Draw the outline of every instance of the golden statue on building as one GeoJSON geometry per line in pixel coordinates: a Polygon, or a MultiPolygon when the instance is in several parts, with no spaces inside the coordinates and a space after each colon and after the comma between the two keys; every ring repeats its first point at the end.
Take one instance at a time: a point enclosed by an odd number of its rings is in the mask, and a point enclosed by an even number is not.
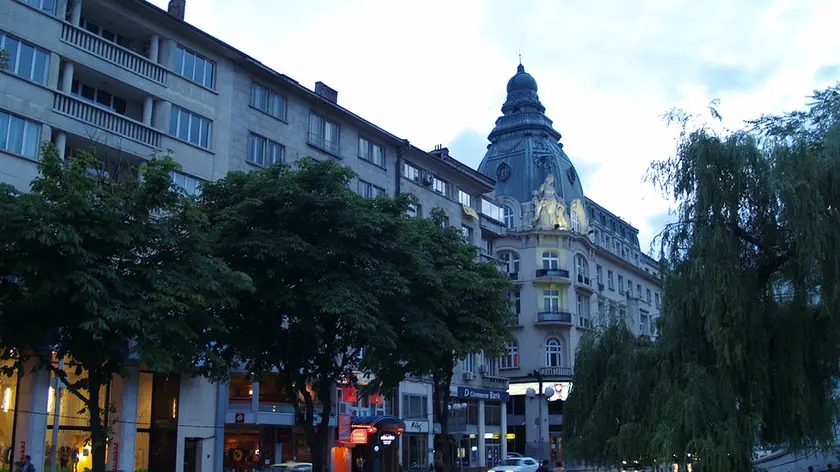
{"type": "Polygon", "coordinates": [[[542,227],[553,228],[557,226],[561,229],[568,230],[569,226],[566,211],[567,207],[563,201],[557,198],[557,194],[555,186],[555,178],[553,174],[549,174],[537,192],[534,192],[535,218],[532,224],[537,227],[542,227]]]}

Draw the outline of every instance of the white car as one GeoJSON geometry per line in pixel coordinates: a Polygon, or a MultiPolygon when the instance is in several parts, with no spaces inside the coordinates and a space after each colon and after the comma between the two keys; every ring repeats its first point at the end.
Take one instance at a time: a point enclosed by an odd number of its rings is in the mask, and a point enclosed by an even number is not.
{"type": "Polygon", "coordinates": [[[525,457],[521,454],[516,452],[509,452],[506,454],[506,458],[520,458],[525,457]]]}
{"type": "Polygon", "coordinates": [[[488,470],[488,472],[536,472],[539,465],[538,461],[536,459],[528,457],[509,457],[505,459],[498,465],[488,470]]]}

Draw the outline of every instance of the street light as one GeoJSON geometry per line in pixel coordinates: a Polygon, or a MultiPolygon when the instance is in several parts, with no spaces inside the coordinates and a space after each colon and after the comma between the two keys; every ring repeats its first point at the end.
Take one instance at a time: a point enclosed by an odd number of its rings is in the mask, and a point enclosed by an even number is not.
{"type": "MultiPolygon", "coordinates": [[[[467,409],[468,405],[465,403],[457,403],[446,406],[450,412],[456,412],[456,416],[458,419],[458,428],[460,428],[460,419],[461,415],[460,412],[467,409]]],[[[457,448],[456,457],[461,450],[461,433],[456,431],[457,443],[457,448]]],[[[458,457],[460,469],[463,472],[463,458],[458,457]]]]}
{"type": "MultiPolygon", "coordinates": [[[[526,390],[526,396],[530,399],[541,397],[545,398],[547,403],[550,398],[555,394],[555,390],[550,386],[545,387],[545,389],[542,388],[542,377],[536,370],[534,373],[539,382],[539,387],[542,393],[538,393],[534,388],[530,387],[526,390]]],[[[542,436],[542,401],[538,399],[538,417],[537,432],[540,444],[540,452],[541,460],[545,460],[544,443],[544,439],[542,436]]]]}

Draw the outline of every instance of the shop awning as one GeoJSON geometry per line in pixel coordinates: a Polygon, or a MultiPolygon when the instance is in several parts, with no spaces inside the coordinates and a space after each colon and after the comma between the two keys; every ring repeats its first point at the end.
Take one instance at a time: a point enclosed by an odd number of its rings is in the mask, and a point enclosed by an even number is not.
{"type": "Polygon", "coordinates": [[[390,415],[381,415],[377,416],[356,416],[352,417],[352,424],[354,427],[359,426],[374,426],[378,429],[396,430],[397,429],[405,430],[405,423],[398,417],[390,415]]]}

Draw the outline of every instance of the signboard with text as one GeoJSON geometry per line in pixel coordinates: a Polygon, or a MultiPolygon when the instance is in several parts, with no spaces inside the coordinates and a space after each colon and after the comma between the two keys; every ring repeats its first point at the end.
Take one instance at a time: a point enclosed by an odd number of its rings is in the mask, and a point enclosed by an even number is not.
{"type": "Polygon", "coordinates": [[[505,390],[501,390],[485,389],[459,386],[457,389],[457,396],[460,398],[466,398],[478,400],[505,402],[509,400],[509,393],[505,390]]]}
{"type": "Polygon", "coordinates": [[[411,420],[407,420],[405,423],[406,427],[405,431],[408,433],[429,433],[429,423],[426,421],[411,420]]]}

